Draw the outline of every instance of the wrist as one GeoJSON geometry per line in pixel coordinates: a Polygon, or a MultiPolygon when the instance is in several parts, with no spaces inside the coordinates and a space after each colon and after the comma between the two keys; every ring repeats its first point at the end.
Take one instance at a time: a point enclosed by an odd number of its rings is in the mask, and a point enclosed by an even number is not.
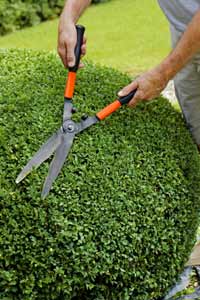
{"type": "Polygon", "coordinates": [[[160,66],[160,69],[167,81],[171,80],[179,71],[182,67],[182,62],[181,58],[175,57],[172,52],[170,55],[163,60],[159,66],[160,66]]]}
{"type": "Polygon", "coordinates": [[[60,33],[61,32],[65,30],[67,29],[65,28],[70,28],[71,26],[75,26],[75,22],[76,23],[72,16],[68,15],[68,14],[63,12],[60,17],[58,29],[60,33]]]}

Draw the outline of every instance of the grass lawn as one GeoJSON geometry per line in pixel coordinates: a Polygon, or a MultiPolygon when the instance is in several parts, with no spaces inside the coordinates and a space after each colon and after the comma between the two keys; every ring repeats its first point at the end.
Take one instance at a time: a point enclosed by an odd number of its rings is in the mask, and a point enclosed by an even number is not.
{"type": "MultiPolygon", "coordinates": [[[[87,58],[99,63],[115,67],[131,74],[135,75],[151,67],[160,61],[168,52],[170,48],[170,44],[168,26],[167,22],[155,0],[114,0],[104,4],[94,5],[89,8],[79,22],[86,26],[86,30],[88,39],[88,49],[87,58]]],[[[57,44],[57,32],[58,20],[52,20],[44,23],[0,38],[0,47],[11,47],[56,50],[57,44]]]]}

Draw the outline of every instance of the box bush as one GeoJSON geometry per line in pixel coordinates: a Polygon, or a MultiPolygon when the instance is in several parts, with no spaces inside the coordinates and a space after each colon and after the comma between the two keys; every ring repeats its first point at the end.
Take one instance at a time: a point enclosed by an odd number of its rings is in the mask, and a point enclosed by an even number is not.
{"type": "MultiPolygon", "coordinates": [[[[198,154],[180,114],[163,97],[148,103],[141,103],[134,111],[124,107],[104,121],[92,127],[76,139],[69,157],[48,198],[43,201],[40,196],[41,188],[49,167],[49,160],[31,174],[19,185],[14,184],[17,174],[38,148],[61,124],[63,104],[63,88],[65,83],[66,73],[56,55],[22,50],[1,50],[0,55],[0,193],[0,237],[0,299],[9,300],[62,299],[142,300],[161,299],[176,280],[184,265],[194,244],[199,214],[199,201],[200,163],[198,154]]],[[[74,102],[78,110],[75,120],[85,113],[92,115],[114,99],[117,91],[131,80],[127,76],[109,68],[86,63],[85,69],[79,71],[74,102]]]]}
{"type": "MultiPolygon", "coordinates": [[[[65,0],[42,0],[38,1],[34,0],[4,0],[0,2],[0,36],[10,32],[20,29],[24,27],[31,26],[35,25],[43,21],[55,18],[60,14],[63,8],[65,0]]],[[[98,3],[103,2],[106,0],[93,0],[92,3],[98,3]]]]}

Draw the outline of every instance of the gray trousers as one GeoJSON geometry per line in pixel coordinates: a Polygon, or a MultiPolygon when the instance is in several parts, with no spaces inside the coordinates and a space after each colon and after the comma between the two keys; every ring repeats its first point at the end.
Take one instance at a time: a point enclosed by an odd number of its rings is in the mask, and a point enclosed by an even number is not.
{"type": "MultiPolygon", "coordinates": [[[[176,96],[179,102],[184,117],[188,127],[193,137],[195,142],[200,146],[200,53],[196,54],[191,61],[175,76],[174,80],[176,96]]],[[[171,25],[171,31],[172,47],[174,48],[178,42],[181,37],[183,33],[178,31],[173,27],[171,25]]]]}

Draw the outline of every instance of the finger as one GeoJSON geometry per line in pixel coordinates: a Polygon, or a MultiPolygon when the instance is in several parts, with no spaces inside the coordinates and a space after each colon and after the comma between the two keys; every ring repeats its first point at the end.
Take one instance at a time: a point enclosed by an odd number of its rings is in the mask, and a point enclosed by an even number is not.
{"type": "Polygon", "coordinates": [[[135,108],[137,105],[139,101],[140,100],[134,100],[134,99],[130,101],[128,105],[129,108],[135,108]]]}
{"type": "Polygon", "coordinates": [[[84,64],[80,62],[79,66],[79,70],[80,69],[84,67],[84,64]]]}
{"type": "Polygon", "coordinates": [[[138,90],[133,98],[128,104],[129,107],[134,108],[139,102],[143,100],[143,92],[138,90]]]}
{"type": "Polygon", "coordinates": [[[138,88],[138,83],[136,79],[135,81],[134,81],[125,87],[120,91],[119,90],[118,96],[121,97],[128,95],[128,94],[138,88]]]}
{"type": "Polygon", "coordinates": [[[87,42],[87,37],[85,35],[83,38],[83,44],[86,44],[87,42]]]}
{"type": "Polygon", "coordinates": [[[67,67],[67,56],[65,48],[61,47],[58,47],[58,53],[65,67],[67,67]]]}
{"type": "Polygon", "coordinates": [[[83,57],[86,53],[86,44],[83,44],[81,48],[81,53],[83,57]]]}
{"type": "Polygon", "coordinates": [[[83,57],[86,53],[86,45],[87,39],[85,35],[83,38],[83,43],[81,49],[81,53],[83,57]]]}

